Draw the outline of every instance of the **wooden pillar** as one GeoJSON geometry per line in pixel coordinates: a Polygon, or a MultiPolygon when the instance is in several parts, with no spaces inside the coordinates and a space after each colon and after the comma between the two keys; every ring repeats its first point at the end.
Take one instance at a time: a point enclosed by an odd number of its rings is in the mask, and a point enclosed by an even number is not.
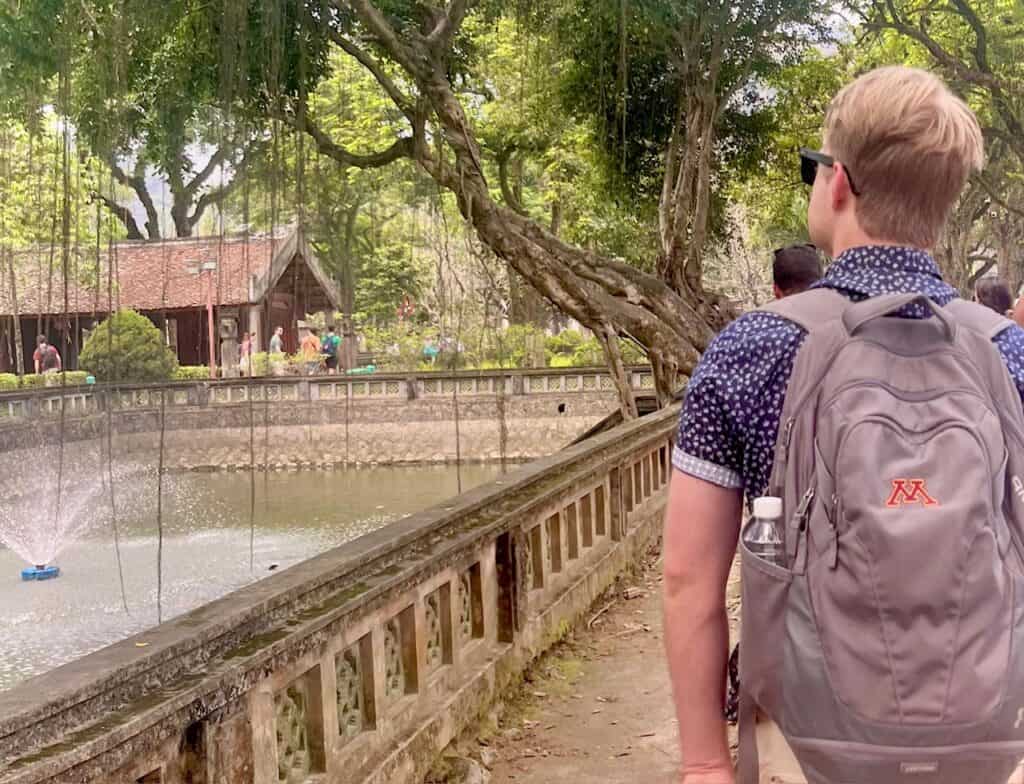
{"type": "MultiPolygon", "coordinates": [[[[253,353],[265,350],[264,339],[262,327],[262,307],[258,304],[248,306],[248,325],[247,330],[250,334],[252,349],[253,353]]],[[[269,335],[267,339],[269,342],[269,335]]]]}

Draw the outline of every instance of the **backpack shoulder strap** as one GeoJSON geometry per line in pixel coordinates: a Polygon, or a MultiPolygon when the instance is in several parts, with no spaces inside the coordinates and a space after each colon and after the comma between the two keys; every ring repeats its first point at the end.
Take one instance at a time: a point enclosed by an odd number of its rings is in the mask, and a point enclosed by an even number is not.
{"type": "Polygon", "coordinates": [[[1008,328],[1014,326],[1014,322],[983,305],[963,299],[957,298],[948,303],[943,309],[953,316],[957,323],[984,335],[991,341],[1008,328]]]}
{"type": "Polygon", "coordinates": [[[818,288],[779,299],[757,309],[759,311],[773,313],[795,323],[807,332],[825,323],[838,319],[851,303],[849,299],[832,289],[818,288]]]}

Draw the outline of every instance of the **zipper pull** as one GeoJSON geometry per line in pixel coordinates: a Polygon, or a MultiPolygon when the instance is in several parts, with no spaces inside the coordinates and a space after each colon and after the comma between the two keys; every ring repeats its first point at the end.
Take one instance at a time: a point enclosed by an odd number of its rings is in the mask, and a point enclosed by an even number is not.
{"type": "Polygon", "coordinates": [[[791,564],[796,557],[798,550],[800,537],[805,529],[811,505],[815,495],[815,489],[812,484],[805,493],[792,518],[786,537],[786,548],[791,564]]]}
{"type": "Polygon", "coordinates": [[[832,498],[832,508],[828,520],[831,531],[831,538],[828,551],[826,555],[831,570],[836,570],[838,566],[838,523],[840,507],[840,501],[837,494],[833,491],[832,498]]]}
{"type": "Polygon", "coordinates": [[[781,461],[784,465],[788,458],[790,444],[793,428],[795,424],[795,417],[790,417],[786,422],[784,427],[782,443],[781,444],[781,461]]]}

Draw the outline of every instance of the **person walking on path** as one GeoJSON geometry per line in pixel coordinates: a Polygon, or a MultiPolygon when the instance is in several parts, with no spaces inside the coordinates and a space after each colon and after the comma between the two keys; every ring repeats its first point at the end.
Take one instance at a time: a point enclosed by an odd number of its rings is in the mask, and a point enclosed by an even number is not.
{"type": "Polygon", "coordinates": [[[1013,318],[1013,300],[1009,287],[1003,280],[993,277],[979,279],[975,287],[975,301],[1008,318],[1013,318]]]}
{"type": "MultiPolygon", "coordinates": [[[[683,784],[736,784],[737,774],[732,765],[723,714],[729,641],[725,588],[738,543],[744,494],[750,500],[767,494],[787,389],[808,331],[767,307],[741,316],[711,342],[688,384],[675,447],[664,534],[664,605],[667,653],[680,734],[683,784]]],[[[921,319],[957,300],[958,292],[944,282],[931,252],[966,181],[983,163],[983,137],[974,113],[933,74],[905,67],[888,67],[865,74],[839,92],[826,111],[823,152],[801,151],[801,177],[812,187],[807,218],[812,242],[835,261],[812,291],[780,302],[790,303],[819,290],[846,315],[856,303],[887,295],[906,295],[900,317],[921,319]]],[[[808,771],[794,761],[791,747],[773,725],[756,726],[759,761],[753,772],[761,781],[803,782],[808,771]]],[[[942,488],[949,506],[929,496],[924,480],[893,480],[892,495],[882,486],[879,503],[945,515],[957,513],[950,487],[942,488]]],[[[1016,396],[1024,396],[1024,329],[1006,322],[993,331],[995,362],[1007,366],[1016,396]]],[[[885,769],[909,772],[928,782],[950,781],[945,769],[965,761],[940,762],[920,754],[905,754],[885,769]]],[[[805,714],[831,720],[826,707],[809,701],[805,693],[787,694],[784,703],[803,706],[805,714]]],[[[857,699],[891,699],[882,693],[887,679],[863,680],[857,699]]],[[[792,666],[808,666],[798,646],[783,649],[792,666]]],[[[766,646],[783,645],[780,639],[751,640],[756,661],[766,646]]],[[[744,715],[741,696],[741,784],[751,781],[743,759],[744,715]]],[[[949,316],[936,315],[926,321],[945,325],[949,337],[957,336],[949,316]]],[[[800,509],[786,509],[782,519],[803,525],[800,509]]],[[[923,633],[903,633],[916,646],[928,645],[923,633]]],[[[850,570],[850,542],[840,539],[847,553],[839,568],[850,570]]],[[[983,497],[987,486],[955,488],[983,497]]],[[[934,570],[951,569],[936,550],[934,570]]],[[[892,330],[884,322],[904,320],[880,318],[869,326],[892,330]]],[[[835,764],[828,751],[818,751],[822,765],[835,764]]],[[[866,587],[850,601],[871,601],[866,587]]],[[[870,779],[875,784],[904,780],[893,776],[870,779]]],[[[992,780],[960,776],[962,784],[992,780]]],[[[914,580],[914,570],[904,568],[905,581],[914,580]]],[[[817,772],[813,783],[833,780],[817,772]]],[[[1023,695],[1006,695],[1015,706],[1023,695]]],[[[843,478],[852,484],[864,479],[848,475],[843,478]]],[[[1017,503],[1011,488],[1006,503],[1017,503]]],[[[960,670],[961,679],[978,673],[960,670]]],[[[761,678],[782,674],[773,669],[761,678]]]]}
{"type": "Polygon", "coordinates": [[[775,251],[773,261],[773,292],[776,299],[781,299],[807,290],[822,277],[822,261],[816,248],[809,244],[786,246],[775,251]]]}

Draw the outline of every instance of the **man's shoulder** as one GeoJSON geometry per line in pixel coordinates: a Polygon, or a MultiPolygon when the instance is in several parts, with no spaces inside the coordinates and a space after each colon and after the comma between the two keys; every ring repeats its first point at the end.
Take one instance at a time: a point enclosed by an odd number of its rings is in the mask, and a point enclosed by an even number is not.
{"type": "Polygon", "coordinates": [[[786,346],[799,343],[806,333],[800,326],[778,314],[767,311],[755,310],[741,316],[729,324],[711,341],[702,360],[719,361],[731,359],[753,358],[764,355],[766,349],[773,347],[786,346]]]}

